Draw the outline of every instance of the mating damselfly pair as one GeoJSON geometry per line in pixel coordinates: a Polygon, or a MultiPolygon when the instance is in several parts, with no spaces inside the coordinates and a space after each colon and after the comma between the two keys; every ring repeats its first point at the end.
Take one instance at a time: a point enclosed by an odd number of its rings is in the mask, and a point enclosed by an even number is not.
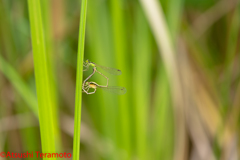
{"type": "Polygon", "coordinates": [[[126,93],[126,89],[124,87],[116,86],[108,86],[109,78],[103,74],[99,71],[98,72],[98,68],[100,68],[105,71],[113,75],[120,75],[122,74],[120,70],[113,68],[103,66],[95,64],[96,63],[91,62],[88,60],[86,60],[83,65],[86,68],[82,71],[87,71],[91,65],[92,68],[93,66],[93,72],[83,81],[82,90],[87,94],[94,94],[96,92],[97,88],[101,89],[110,93],[117,94],[121,95],[126,93]],[[88,82],[88,81],[96,72],[103,76],[107,81],[107,83],[104,87],[104,85],[100,85],[95,82],[88,82]],[[88,91],[91,89],[93,89],[93,91],[88,91]]]}

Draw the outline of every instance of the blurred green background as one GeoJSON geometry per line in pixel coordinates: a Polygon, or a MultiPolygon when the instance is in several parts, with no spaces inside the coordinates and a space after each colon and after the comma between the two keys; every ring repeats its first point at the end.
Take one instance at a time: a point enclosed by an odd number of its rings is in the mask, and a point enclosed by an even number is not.
{"type": "MultiPolygon", "coordinates": [[[[118,95],[110,94],[99,89],[92,95],[82,94],[81,144],[80,154],[81,160],[204,160],[238,160],[240,156],[239,140],[240,88],[239,50],[240,42],[240,7],[237,0],[114,0],[88,0],[85,49],[84,60],[88,59],[97,64],[122,70],[122,75],[117,77],[98,69],[109,78],[109,86],[124,86],[128,92],[124,95],[118,95]]],[[[28,151],[41,151],[41,140],[38,116],[38,110],[30,29],[28,5],[26,0],[0,0],[0,151],[22,153],[28,151]]],[[[53,0],[41,0],[41,7],[47,51],[50,58],[52,84],[51,91],[55,97],[56,107],[53,114],[54,127],[60,131],[55,134],[56,151],[72,153],[73,145],[74,112],[78,39],[81,1],[53,0]]],[[[106,84],[106,79],[97,73],[90,80],[100,84],[106,84]]],[[[83,73],[83,80],[92,73],[91,69],[83,73]]]]}

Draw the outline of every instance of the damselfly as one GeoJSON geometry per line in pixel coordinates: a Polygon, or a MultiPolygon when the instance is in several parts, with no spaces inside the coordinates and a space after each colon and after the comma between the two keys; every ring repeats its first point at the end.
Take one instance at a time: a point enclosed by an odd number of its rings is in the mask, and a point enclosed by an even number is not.
{"type": "Polygon", "coordinates": [[[82,71],[86,71],[90,68],[88,67],[91,66],[93,67],[93,73],[86,78],[83,83],[84,84],[97,72],[101,75],[107,79],[107,85],[105,87],[109,86],[108,85],[109,78],[100,72],[99,73],[98,68],[100,68],[105,71],[113,75],[120,75],[122,74],[120,70],[118,69],[107,67],[99,65],[89,61],[90,60],[86,60],[83,65],[86,68],[82,71]]]}
{"type": "Polygon", "coordinates": [[[106,86],[108,87],[99,85],[95,82],[87,82],[83,85],[84,87],[82,88],[85,93],[88,94],[94,94],[96,92],[97,88],[98,88],[110,93],[121,95],[125,94],[127,90],[123,87],[117,86],[106,86]],[[89,93],[89,89],[94,89],[94,91],[90,92],[89,93]]]}

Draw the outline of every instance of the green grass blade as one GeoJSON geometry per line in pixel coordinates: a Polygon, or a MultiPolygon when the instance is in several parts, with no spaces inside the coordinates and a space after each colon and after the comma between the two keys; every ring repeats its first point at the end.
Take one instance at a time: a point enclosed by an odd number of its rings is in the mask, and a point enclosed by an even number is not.
{"type": "Polygon", "coordinates": [[[43,0],[41,1],[42,11],[42,16],[44,31],[45,34],[44,34],[46,42],[46,50],[48,58],[49,73],[51,92],[52,108],[53,112],[54,130],[56,146],[56,150],[57,152],[61,152],[61,147],[62,149],[61,142],[61,138],[59,126],[59,117],[58,112],[59,114],[58,108],[57,89],[55,74],[54,74],[55,69],[54,64],[55,64],[54,59],[53,43],[51,19],[51,10],[51,1],[47,0],[43,0]]]}
{"type": "Polygon", "coordinates": [[[173,42],[175,43],[177,39],[177,36],[179,29],[181,18],[184,2],[184,0],[170,0],[169,2],[169,6],[168,11],[166,17],[167,22],[168,20],[168,26],[170,31],[171,37],[173,42]]]}
{"type": "Polygon", "coordinates": [[[155,87],[156,89],[153,98],[153,123],[154,121],[153,127],[152,142],[152,147],[153,153],[151,158],[154,159],[173,159],[174,143],[174,135],[173,128],[174,130],[173,115],[171,105],[170,89],[169,82],[166,72],[163,66],[164,65],[160,65],[158,66],[159,70],[157,74],[155,87]]]}
{"type": "Polygon", "coordinates": [[[81,122],[81,115],[82,95],[82,82],[83,76],[82,78],[83,66],[84,52],[85,32],[86,23],[87,5],[87,0],[82,0],[80,19],[79,37],[78,48],[77,68],[76,87],[75,106],[74,128],[74,132],[73,153],[73,160],[79,160],[80,156],[80,140],[81,122]]]}
{"type": "MultiPolygon", "coordinates": [[[[39,112],[40,129],[41,133],[42,151],[44,153],[53,153],[55,152],[54,129],[53,122],[52,105],[53,103],[51,97],[50,77],[49,74],[50,73],[48,65],[48,57],[46,52],[44,32],[41,13],[41,5],[40,0],[28,0],[28,4],[30,20],[31,33],[32,43],[34,62],[35,77],[37,93],[39,112]]],[[[43,158],[46,159],[48,158],[43,158]]]]}
{"type": "Polygon", "coordinates": [[[148,140],[147,141],[148,135],[147,137],[148,129],[148,119],[150,100],[150,93],[151,61],[151,57],[152,55],[151,50],[151,46],[150,42],[151,42],[150,30],[148,27],[148,25],[140,6],[139,7],[139,3],[135,10],[136,20],[135,33],[133,37],[134,50],[133,69],[133,75],[134,79],[133,83],[134,91],[134,109],[136,128],[134,133],[136,140],[136,152],[139,159],[142,160],[148,159],[148,155],[149,147],[147,144],[148,140]]]}
{"type": "MultiPolygon", "coordinates": [[[[88,42],[87,42],[90,53],[85,57],[90,59],[98,64],[102,64],[108,66],[114,66],[115,61],[114,60],[113,48],[111,36],[111,32],[109,32],[111,26],[110,17],[111,16],[109,12],[107,3],[103,3],[98,0],[89,1],[88,6],[92,10],[88,14],[87,32],[88,38],[88,42]]],[[[118,126],[117,119],[118,121],[117,112],[118,106],[116,103],[118,96],[112,94],[108,94],[103,91],[101,91],[94,95],[96,97],[88,96],[91,104],[88,103],[89,109],[95,122],[96,126],[99,126],[98,131],[103,137],[108,139],[109,144],[113,145],[113,148],[117,148],[117,130],[118,126]],[[91,99],[95,99],[94,103],[91,99]],[[95,106],[99,106],[96,108],[95,106]]],[[[104,76],[98,75],[92,79],[101,84],[106,84],[106,79],[102,77],[104,76]]],[[[118,155],[113,151],[109,151],[109,154],[105,158],[106,160],[117,159],[118,155]]],[[[109,79],[111,79],[111,84],[116,84],[116,81],[119,77],[109,75],[109,79]]]]}
{"type": "MultiPolygon", "coordinates": [[[[111,5],[113,33],[114,49],[115,54],[116,66],[119,70],[120,68],[124,74],[119,77],[118,80],[118,85],[126,87],[128,91],[128,95],[131,95],[129,87],[130,88],[131,87],[128,82],[130,81],[130,74],[128,62],[129,62],[127,47],[125,23],[123,5],[123,0],[111,0],[111,5]]],[[[117,135],[118,139],[118,144],[120,148],[125,150],[127,154],[121,154],[125,156],[120,158],[121,159],[128,159],[132,156],[131,141],[130,143],[131,137],[130,138],[131,132],[131,128],[129,112],[130,112],[129,100],[127,96],[120,96],[122,97],[118,97],[119,103],[119,132],[118,130],[119,135],[117,135]]]]}
{"type": "Polygon", "coordinates": [[[175,121],[175,132],[179,134],[175,134],[176,137],[174,158],[179,160],[184,159],[187,145],[186,140],[186,128],[183,109],[184,109],[183,95],[182,93],[183,91],[181,82],[181,78],[179,73],[178,64],[179,59],[177,59],[174,45],[171,40],[169,30],[167,26],[166,22],[161,5],[158,1],[154,0],[140,0],[141,3],[145,11],[151,27],[159,49],[161,55],[167,72],[171,87],[171,93],[173,98],[174,104],[175,114],[180,118],[175,121]]]}

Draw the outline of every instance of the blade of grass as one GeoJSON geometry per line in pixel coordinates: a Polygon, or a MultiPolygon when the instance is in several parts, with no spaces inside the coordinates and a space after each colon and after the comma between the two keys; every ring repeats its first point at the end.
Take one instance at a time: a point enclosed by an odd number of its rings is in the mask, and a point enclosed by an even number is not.
{"type": "Polygon", "coordinates": [[[180,160],[185,159],[186,155],[186,129],[184,115],[183,92],[181,84],[181,79],[178,67],[178,63],[173,45],[170,39],[170,35],[162,9],[161,4],[156,0],[140,0],[141,4],[145,11],[151,27],[159,49],[161,55],[163,59],[163,62],[166,68],[169,81],[170,79],[171,92],[173,99],[174,103],[175,123],[175,136],[175,148],[174,159],[180,160]]]}
{"type": "MultiPolygon", "coordinates": [[[[30,23],[32,43],[34,62],[34,66],[36,85],[37,94],[39,111],[39,117],[41,137],[42,147],[42,153],[55,153],[54,129],[53,122],[52,105],[53,103],[51,97],[50,77],[49,74],[50,73],[48,64],[49,60],[46,52],[44,32],[43,24],[42,20],[40,0],[28,0],[28,6],[30,19],[30,23]]],[[[46,159],[48,158],[43,158],[46,159]]],[[[56,158],[51,158],[54,159],[56,158]]]]}
{"type": "Polygon", "coordinates": [[[85,32],[86,23],[87,7],[87,0],[82,0],[81,9],[80,19],[79,34],[78,48],[77,67],[76,87],[75,105],[75,109],[74,126],[73,153],[73,160],[79,160],[80,156],[80,141],[81,121],[81,115],[82,95],[82,81],[83,75],[82,77],[83,67],[84,52],[85,32]]]}
{"type": "MultiPolygon", "coordinates": [[[[123,73],[118,79],[118,84],[119,86],[123,86],[128,89],[127,95],[131,95],[130,91],[131,91],[130,87],[131,87],[128,82],[130,82],[129,61],[128,55],[127,52],[127,42],[125,25],[124,12],[122,8],[123,4],[123,0],[111,0],[111,6],[113,34],[114,47],[116,66],[116,68],[120,69],[123,73]]],[[[121,159],[129,159],[131,156],[131,144],[130,140],[131,130],[131,123],[129,113],[129,101],[128,97],[125,95],[123,96],[119,96],[118,101],[119,99],[119,131],[117,131],[118,135],[117,136],[119,148],[124,149],[121,159]]]]}
{"type": "Polygon", "coordinates": [[[132,82],[134,89],[135,93],[134,98],[134,107],[135,105],[134,111],[136,118],[136,130],[134,133],[136,136],[136,152],[139,159],[142,160],[148,159],[148,153],[149,149],[147,137],[149,113],[150,99],[150,89],[151,57],[152,56],[151,51],[151,41],[150,30],[148,26],[147,22],[142,10],[138,4],[135,10],[136,24],[136,31],[133,37],[134,52],[133,67],[133,73],[134,81],[132,82]]]}
{"type": "Polygon", "coordinates": [[[48,58],[49,74],[50,81],[49,81],[51,89],[50,88],[51,94],[53,115],[54,126],[55,138],[57,152],[61,152],[61,147],[62,149],[61,142],[61,138],[59,126],[59,117],[57,93],[56,83],[56,79],[54,73],[55,68],[54,67],[54,60],[52,35],[52,29],[51,16],[48,15],[51,15],[50,9],[51,5],[51,1],[47,0],[43,0],[41,1],[42,11],[42,15],[44,31],[45,34],[44,34],[46,42],[46,50],[48,58]]]}
{"type": "MultiPolygon", "coordinates": [[[[92,57],[88,59],[90,59],[98,64],[105,64],[108,66],[114,66],[114,56],[112,53],[111,36],[109,31],[110,25],[110,15],[107,9],[107,3],[103,3],[97,0],[92,0],[94,1],[89,1],[88,5],[91,10],[88,15],[88,28],[87,32],[88,38],[88,44],[89,52],[88,56],[92,57]]],[[[98,121],[101,131],[100,131],[106,140],[116,148],[117,142],[116,143],[117,115],[117,109],[116,102],[117,98],[116,95],[111,94],[107,94],[103,91],[99,91],[97,95],[96,93],[96,97],[91,109],[94,114],[94,118],[98,121]],[[98,108],[95,107],[97,104],[98,108]]],[[[95,77],[98,83],[102,84],[106,84],[106,79],[100,75],[96,75],[95,77]]],[[[107,154],[106,159],[117,159],[118,155],[111,151],[107,154]]],[[[114,79],[111,77],[108,78],[112,80],[109,82],[114,84],[114,79]]],[[[92,96],[89,99],[91,102],[92,96]]],[[[90,104],[89,107],[90,110],[90,104]]]]}
{"type": "Polygon", "coordinates": [[[177,36],[178,33],[179,27],[179,26],[181,19],[182,12],[184,3],[184,0],[170,0],[169,5],[168,11],[166,15],[167,21],[168,21],[168,25],[169,29],[171,32],[170,32],[172,40],[175,44],[177,36]]]}
{"type": "Polygon", "coordinates": [[[162,64],[159,67],[159,72],[158,70],[157,77],[155,87],[156,89],[154,94],[153,103],[154,108],[153,111],[153,120],[154,124],[153,129],[152,143],[153,151],[154,151],[152,155],[153,155],[152,159],[173,159],[173,154],[174,146],[173,141],[174,137],[173,130],[174,126],[173,121],[173,115],[172,111],[171,104],[170,90],[169,83],[166,72],[162,64]]]}

